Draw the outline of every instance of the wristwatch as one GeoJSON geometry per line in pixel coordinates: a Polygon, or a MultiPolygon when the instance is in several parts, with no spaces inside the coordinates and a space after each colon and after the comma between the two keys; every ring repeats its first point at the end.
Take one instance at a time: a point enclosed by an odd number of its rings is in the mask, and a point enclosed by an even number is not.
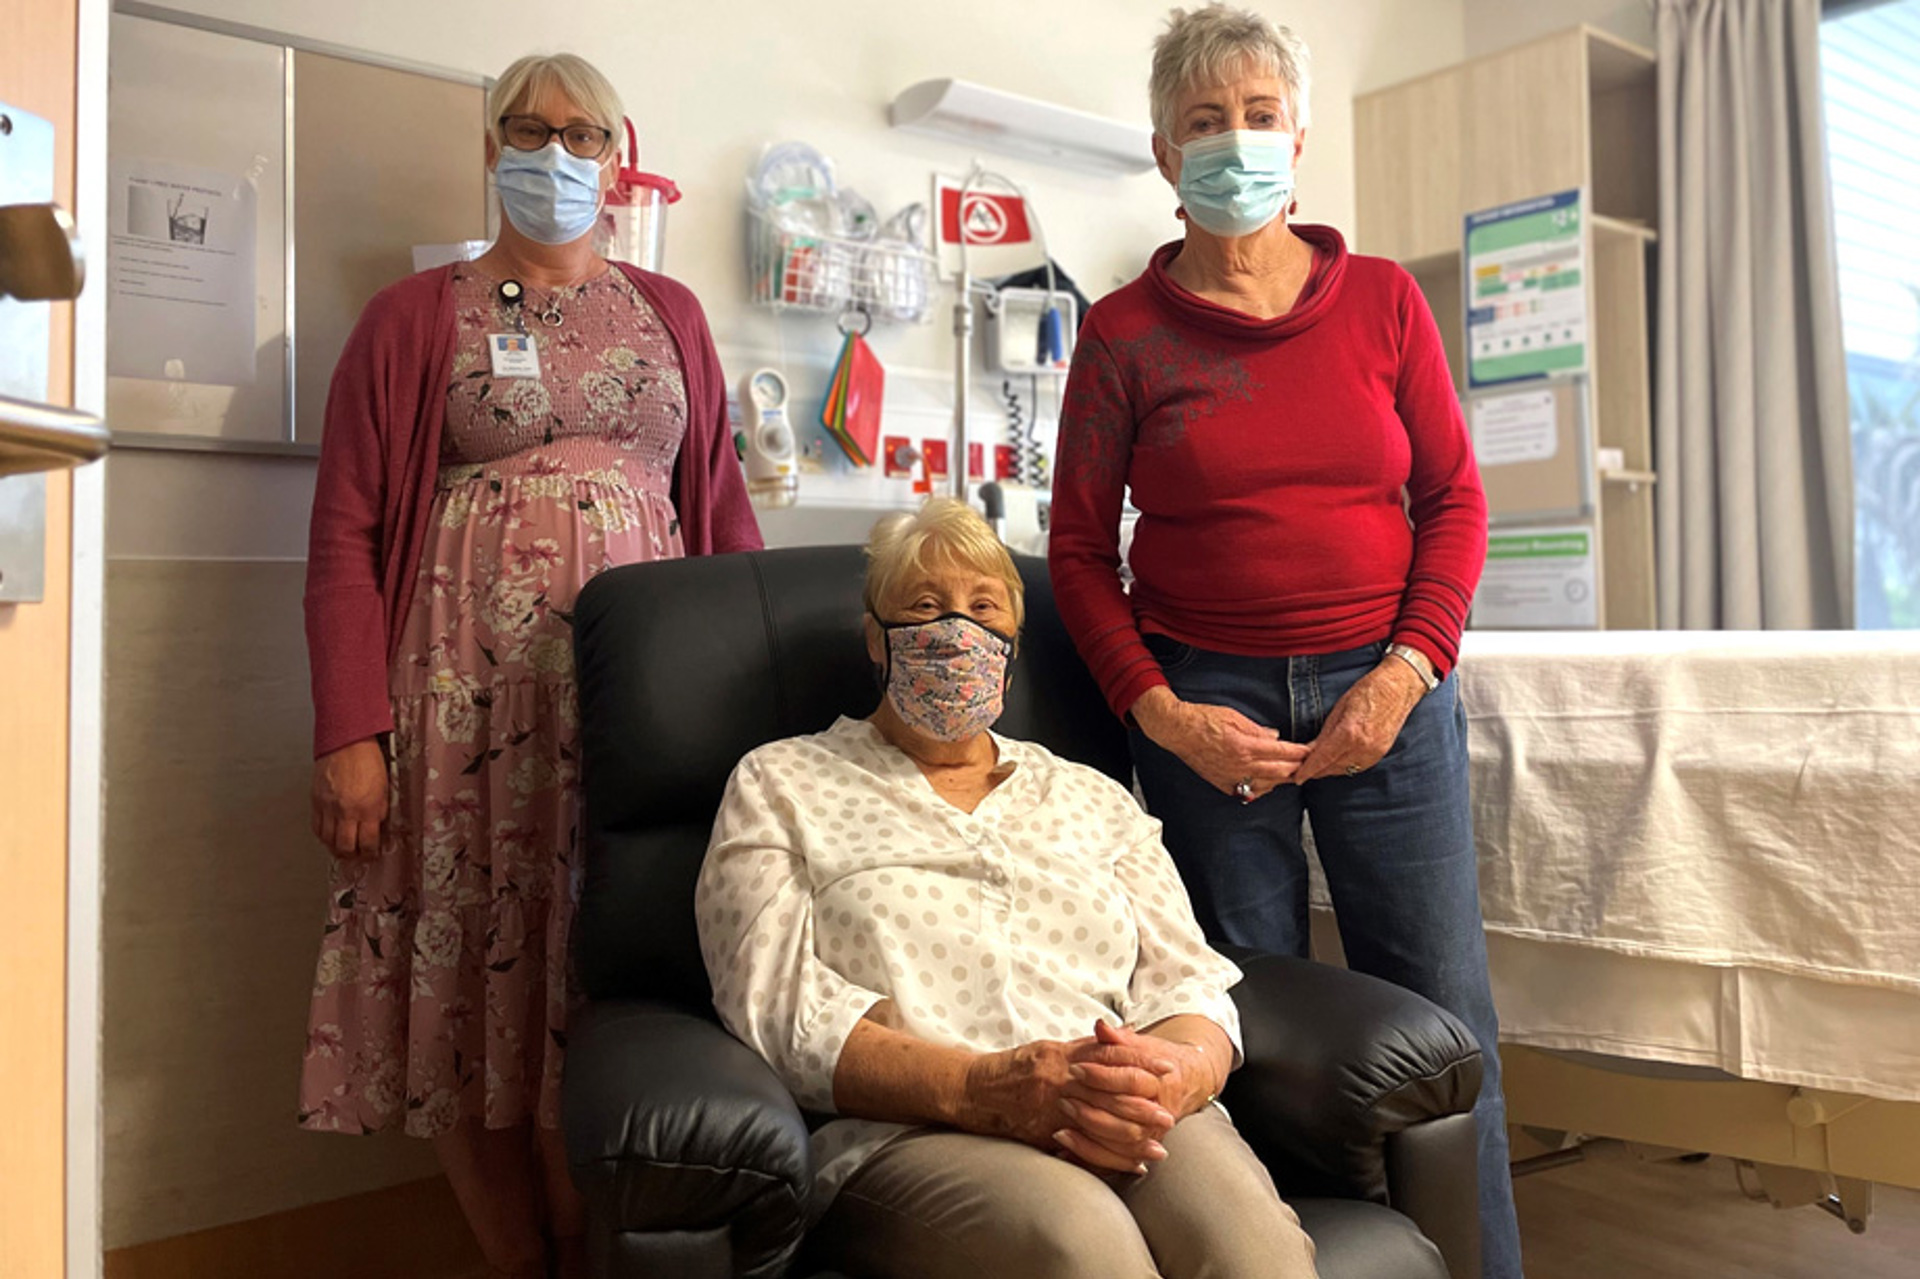
{"type": "Polygon", "coordinates": [[[1438,687],[1441,681],[1428,657],[1416,648],[1403,643],[1390,643],[1384,652],[1403,661],[1413,669],[1422,682],[1427,692],[1432,692],[1438,687]]]}

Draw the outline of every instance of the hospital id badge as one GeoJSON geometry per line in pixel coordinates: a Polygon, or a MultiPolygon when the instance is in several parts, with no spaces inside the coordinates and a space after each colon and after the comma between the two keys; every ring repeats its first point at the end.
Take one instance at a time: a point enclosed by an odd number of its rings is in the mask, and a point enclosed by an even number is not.
{"type": "Polygon", "coordinates": [[[537,378],[541,376],[535,341],[532,335],[520,333],[501,333],[488,335],[492,375],[497,378],[537,378]]]}

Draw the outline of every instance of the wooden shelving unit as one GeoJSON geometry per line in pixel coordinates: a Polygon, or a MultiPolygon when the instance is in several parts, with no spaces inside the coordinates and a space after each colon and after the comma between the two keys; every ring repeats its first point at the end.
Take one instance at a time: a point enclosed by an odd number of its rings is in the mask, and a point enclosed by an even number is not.
{"type": "MultiPolygon", "coordinates": [[[[1591,28],[1579,27],[1360,97],[1355,102],[1357,215],[1356,248],[1396,259],[1415,277],[1435,315],[1458,387],[1466,388],[1463,223],[1474,212],[1574,188],[1586,191],[1589,368],[1583,390],[1588,455],[1579,459],[1596,533],[1601,627],[1637,629],[1655,625],[1651,414],[1650,271],[1659,208],[1655,62],[1653,53],[1591,28]],[[1601,450],[1618,450],[1621,462],[1602,475],[1597,463],[1601,450]]],[[[1494,505],[1493,518],[1520,518],[1494,505]]]]}

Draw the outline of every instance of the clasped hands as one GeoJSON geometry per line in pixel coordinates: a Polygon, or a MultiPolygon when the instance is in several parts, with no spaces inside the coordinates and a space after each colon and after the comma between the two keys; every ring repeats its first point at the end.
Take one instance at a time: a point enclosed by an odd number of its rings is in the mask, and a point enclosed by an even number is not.
{"type": "Polygon", "coordinates": [[[1239,711],[1223,705],[1183,701],[1165,685],[1148,690],[1132,706],[1131,715],[1150,739],[1175,755],[1216,789],[1250,802],[1285,784],[1302,785],[1319,777],[1357,774],[1376,765],[1391,749],[1407,719],[1427,690],[1410,666],[1394,658],[1366,673],[1335,702],[1312,742],[1286,742],[1274,728],[1261,725],[1239,711]]]}
{"type": "Polygon", "coordinates": [[[1067,1042],[1044,1040],[978,1058],[969,1070],[968,1090],[982,1112],[980,1128],[1065,1157],[1093,1171],[1142,1174],[1167,1155],[1162,1141],[1180,1119],[1206,1105],[1217,1086],[1205,1053],[1196,1047],[1102,1022],[1091,1036],[1067,1042]]]}

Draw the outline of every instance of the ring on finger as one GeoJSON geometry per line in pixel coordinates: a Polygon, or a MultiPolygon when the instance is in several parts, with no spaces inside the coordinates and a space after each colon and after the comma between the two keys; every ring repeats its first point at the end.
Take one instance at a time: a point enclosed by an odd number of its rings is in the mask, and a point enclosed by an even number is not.
{"type": "Polygon", "coordinates": [[[1251,778],[1243,778],[1234,786],[1234,793],[1239,799],[1242,804],[1251,803],[1254,797],[1252,782],[1251,778]]]}
{"type": "Polygon", "coordinates": [[[1345,776],[1352,777],[1359,775],[1363,770],[1359,765],[1349,763],[1345,768],[1345,776]]]}

